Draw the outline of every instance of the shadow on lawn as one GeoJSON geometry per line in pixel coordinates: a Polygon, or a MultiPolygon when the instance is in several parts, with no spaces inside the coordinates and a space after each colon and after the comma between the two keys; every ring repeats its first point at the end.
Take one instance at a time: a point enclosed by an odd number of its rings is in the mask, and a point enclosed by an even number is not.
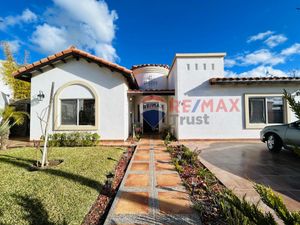
{"type": "MultiPolygon", "coordinates": [[[[65,178],[72,181],[77,182],[83,185],[94,189],[95,189],[99,194],[103,186],[101,183],[95,180],[79,175],[59,170],[48,168],[41,170],[35,172],[42,173],[44,173],[60,177],[65,178]]],[[[8,155],[0,155],[0,163],[6,163],[11,165],[29,170],[31,165],[36,162],[36,161],[28,159],[22,158],[13,157],[8,155]]]]}
{"type": "MultiPolygon", "coordinates": [[[[3,212],[0,208],[0,219],[3,215],[3,212]]],[[[9,225],[5,223],[4,223],[0,221],[0,225],[9,225]]]]}
{"type": "MultiPolygon", "coordinates": [[[[13,195],[13,196],[17,201],[18,204],[22,207],[25,214],[23,218],[31,225],[42,225],[40,224],[47,225],[56,225],[59,223],[56,223],[49,221],[49,217],[48,213],[39,199],[33,197],[20,195],[13,195]]],[[[64,225],[68,223],[64,220],[64,222],[58,224],[64,225]]]]}

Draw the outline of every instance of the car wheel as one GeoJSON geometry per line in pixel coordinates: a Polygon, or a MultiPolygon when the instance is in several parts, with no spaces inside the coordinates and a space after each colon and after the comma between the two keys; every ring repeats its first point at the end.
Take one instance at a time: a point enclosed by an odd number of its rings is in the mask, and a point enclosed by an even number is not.
{"type": "Polygon", "coordinates": [[[268,149],[272,152],[279,152],[282,148],[282,144],[280,138],[273,134],[270,134],[267,139],[267,145],[268,149]]]}

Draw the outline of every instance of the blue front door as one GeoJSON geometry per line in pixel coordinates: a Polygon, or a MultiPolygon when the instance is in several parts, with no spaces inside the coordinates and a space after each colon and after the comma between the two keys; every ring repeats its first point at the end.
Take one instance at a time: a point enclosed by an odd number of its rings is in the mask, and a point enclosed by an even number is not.
{"type": "Polygon", "coordinates": [[[145,103],[143,106],[143,128],[144,132],[158,132],[159,130],[159,125],[160,121],[164,118],[165,114],[166,113],[161,110],[160,111],[159,103],[153,102],[149,102],[151,103],[145,103]]]}

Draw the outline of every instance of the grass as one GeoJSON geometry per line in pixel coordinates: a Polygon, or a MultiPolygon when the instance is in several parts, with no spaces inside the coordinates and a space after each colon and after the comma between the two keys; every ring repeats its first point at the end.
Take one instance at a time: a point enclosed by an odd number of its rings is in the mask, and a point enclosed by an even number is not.
{"type": "Polygon", "coordinates": [[[85,216],[96,199],[106,179],[106,174],[113,170],[124,150],[120,148],[88,147],[80,148],[53,148],[49,153],[49,159],[64,159],[63,163],[55,167],[33,172],[28,170],[29,166],[36,162],[36,151],[32,148],[22,148],[4,151],[0,151],[0,225],[16,224],[20,225],[27,224],[31,225],[40,224],[46,225],[63,224],[81,224],[85,216]]]}

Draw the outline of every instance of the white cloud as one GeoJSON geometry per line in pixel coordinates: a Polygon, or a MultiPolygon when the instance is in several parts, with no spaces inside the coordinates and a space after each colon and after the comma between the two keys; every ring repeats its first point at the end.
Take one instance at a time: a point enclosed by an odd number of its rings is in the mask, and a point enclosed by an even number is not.
{"type": "Polygon", "coordinates": [[[0,28],[1,30],[5,30],[7,27],[11,26],[20,25],[23,23],[31,23],[37,21],[37,17],[38,18],[36,14],[30,10],[29,9],[25,9],[22,13],[21,15],[12,16],[8,16],[4,18],[0,17],[0,21],[2,21],[0,24],[0,28]]]}
{"type": "Polygon", "coordinates": [[[284,49],[279,52],[270,51],[269,49],[260,49],[253,52],[247,53],[242,54],[231,59],[225,59],[225,67],[230,68],[236,66],[248,66],[255,65],[253,66],[262,65],[270,65],[272,66],[285,63],[292,55],[300,55],[300,43],[295,43],[289,47],[284,49]]]}
{"type": "Polygon", "coordinates": [[[111,45],[107,44],[98,44],[95,48],[95,52],[96,54],[101,56],[109,61],[115,61],[115,59],[118,59],[118,56],[117,56],[115,48],[114,49],[111,45]]]}
{"type": "Polygon", "coordinates": [[[47,53],[51,53],[61,51],[61,50],[65,49],[68,44],[67,42],[67,38],[68,36],[66,31],[62,28],[58,28],[45,23],[45,24],[37,26],[36,29],[32,35],[32,42],[38,46],[43,52],[47,53]]]}
{"type": "Polygon", "coordinates": [[[286,77],[287,75],[288,74],[283,71],[278,69],[274,69],[273,67],[269,66],[263,66],[261,65],[251,70],[238,74],[232,71],[226,71],[225,76],[230,77],[265,77],[269,76],[282,77],[286,77]]]}
{"type": "Polygon", "coordinates": [[[17,53],[19,50],[21,46],[21,42],[18,40],[5,40],[0,43],[1,44],[0,48],[4,48],[3,47],[2,43],[7,43],[9,46],[12,53],[17,53]]]}
{"type": "Polygon", "coordinates": [[[238,63],[233,59],[225,59],[224,62],[225,67],[230,68],[236,65],[238,63]]]}
{"type": "Polygon", "coordinates": [[[230,70],[225,70],[224,72],[224,76],[227,77],[236,77],[239,75],[235,72],[230,70]]]}
{"type": "Polygon", "coordinates": [[[277,34],[279,35],[272,35],[265,40],[264,43],[265,43],[271,48],[275,47],[280,44],[285,42],[286,40],[287,42],[287,38],[286,36],[282,34],[277,34]]]}
{"type": "Polygon", "coordinates": [[[116,27],[114,23],[117,18],[117,14],[114,10],[110,11],[107,5],[104,1],[88,0],[77,1],[75,5],[73,0],[53,0],[55,5],[45,13],[46,22],[42,25],[37,26],[33,34],[31,39],[40,51],[47,54],[51,54],[55,52],[60,51],[72,45],[85,50],[91,51],[97,55],[111,61],[114,61],[118,59],[115,48],[113,47],[112,43],[115,37],[115,33],[116,27]]]}
{"type": "Polygon", "coordinates": [[[281,53],[281,55],[286,56],[288,56],[296,54],[300,54],[300,44],[298,43],[296,43],[291,46],[287,48],[282,50],[281,53]]]}
{"type": "Polygon", "coordinates": [[[22,14],[20,18],[22,20],[20,21],[26,22],[28,23],[33,22],[37,20],[37,15],[30,10],[29,9],[25,9],[22,14]]]}
{"type": "Polygon", "coordinates": [[[281,34],[277,34],[273,31],[267,31],[255,35],[250,37],[247,41],[248,43],[250,42],[259,40],[266,44],[270,48],[264,48],[260,49],[250,52],[246,52],[238,54],[230,59],[225,59],[225,67],[229,68],[237,66],[244,67],[250,67],[251,69],[245,72],[241,73],[237,73],[231,70],[225,70],[225,76],[234,77],[251,77],[274,76],[293,76],[300,73],[299,71],[295,72],[286,72],[278,69],[274,69],[274,66],[285,63],[290,60],[292,55],[300,55],[300,43],[295,43],[289,47],[284,49],[278,50],[273,50],[269,49],[277,46],[282,43],[286,42],[288,39],[285,35],[281,34]]]}
{"type": "Polygon", "coordinates": [[[113,10],[109,11],[107,4],[103,1],[89,0],[83,0],[79,1],[74,4],[74,0],[53,0],[55,4],[67,13],[67,16],[76,22],[82,23],[85,25],[89,26],[94,33],[101,41],[106,42],[111,42],[115,35],[115,27],[114,22],[117,18],[117,13],[113,10]]]}
{"type": "Polygon", "coordinates": [[[277,69],[272,68],[274,67],[266,66],[259,66],[249,71],[239,74],[239,76],[244,77],[260,77],[273,76],[282,77],[286,77],[287,75],[284,71],[277,69]]]}
{"type": "Polygon", "coordinates": [[[21,44],[19,40],[14,40],[12,41],[4,41],[10,46],[10,50],[14,53],[18,52],[21,46],[21,44]]]}
{"type": "Polygon", "coordinates": [[[268,47],[272,48],[277,46],[278,45],[287,41],[287,37],[285,35],[281,34],[273,34],[276,32],[272,31],[268,30],[269,31],[259,33],[255,35],[249,37],[247,41],[248,43],[261,40],[260,41],[264,40],[264,43],[268,45],[268,47]]]}
{"type": "Polygon", "coordinates": [[[285,58],[280,55],[276,55],[278,54],[272,52],[267,49],[262,49],[255,51],[244,56],[238,58],[240,61],[242,66],[243,65],[256,65],[260,64],[267,65],[275,65],[286,62],[285,61],[285,58]]]}
{"type": "Polygon", "coordinates": [[[268,31],[259,33],[255,35],[249,37],[247,41],[248,43],[259,40],[262,40],[271,35],[275,33],[274,32],[269,30],[268,31]]]}

